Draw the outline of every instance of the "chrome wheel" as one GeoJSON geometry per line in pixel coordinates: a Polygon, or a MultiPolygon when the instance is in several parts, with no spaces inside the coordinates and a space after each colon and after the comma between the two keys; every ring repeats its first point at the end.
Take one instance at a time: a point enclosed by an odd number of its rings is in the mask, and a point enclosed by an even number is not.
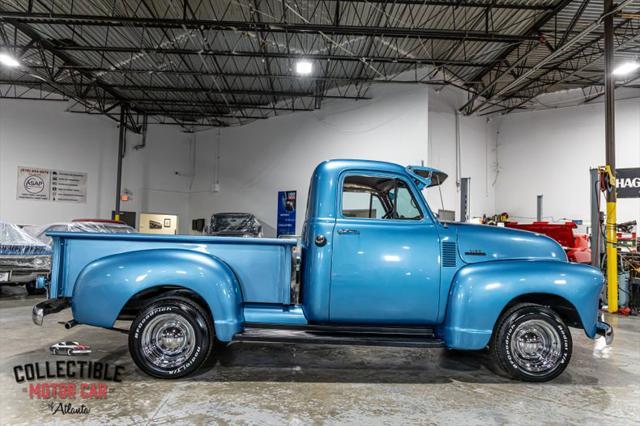
{"type": "Polygon", "coordinates": [[[533,319],[522,322],[513,330],[510,342],[510,351],[516,364],[524,370],[532,374],[544,374],[556,368],[562,356],[562,341],[558,331],[547,322],[539,319],[533,319]]]}
{"type": "Polygon", "coordinates": [[[159,315],[151,320],[151,322],[144,328],[141,339],[143,356],[151,363],[159,367],[168,369],[175,368],[186,362],[193,353],[196,346],[196,341],[195,332],[192,326],[183,316],[171,313],[159,315]]]}

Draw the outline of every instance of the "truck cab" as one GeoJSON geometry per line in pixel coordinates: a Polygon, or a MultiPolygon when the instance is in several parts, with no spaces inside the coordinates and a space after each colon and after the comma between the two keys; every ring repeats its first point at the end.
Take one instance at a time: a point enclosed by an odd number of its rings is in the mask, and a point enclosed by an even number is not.
{"type": "Polygon", "coordinates": [[[570,326],[582,328],[588,337],[604,336],[611,342],[612,328],[598,318],[598,302],[603,283],[601,272],[589,266],[570,264],[560,244],[542,235],[511,229],[441,222],[435,217],[422,194],[423,189],[441,184],[447,175],[429,167],[406,167],[391,163],[361,160],[333,160],[320,163],[311,177],[306,216],[300,243],[301,259],[297,261],[295,240],[250,238],[52,233],[54,248],[51,282],[47,284],[51,299],[34,307],[34,322],[41,325],[44,316],[71,306],[74,317],[67,327],[80,323],[113,329],[116,320],[132,320],[129,335],[130,352],[137,365],[148,374],[164,378],[182,377],[195,371],[214,349],[213,342],[255,341],[400,346],[478,350],[488,347],[501,370],[514,378],[532,381],[552,380],[566,368],[571,354],[570,326]]]}

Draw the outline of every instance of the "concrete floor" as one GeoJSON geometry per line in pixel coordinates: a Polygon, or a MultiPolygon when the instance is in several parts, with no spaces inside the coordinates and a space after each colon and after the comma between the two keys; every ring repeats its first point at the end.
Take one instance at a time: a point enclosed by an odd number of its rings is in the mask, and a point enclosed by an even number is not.
{"type": "Polygon", "coordinates": [[[602,351],[579,330],[573,330],[574,355],[566,372],[549,384],[526,384],[499,377],[488,370],[485,354],[412,349],[289,345],[235,344],[228,348],[194,377],[177,381],[165,381],[148,378],[137,371],[128,354],[126,335],[81,325],[68,331],[56,322],[71,319],[68,311],[47,318],[42,328],[31,325],[30,309],[41,297],[27,297],[21,288],[3,288],[0,298],[0,323],[2,334],[0,378],[0,424],[34,424],[74,422],[128,424],[209,424],[213,423],[274,424],[484,424],[639,424],[640,415],[640,318],[609,317],[617,336],[612,347],[602,351]],[[16,383],[12,372],[13,366],[30,362],[62,359],[49,354],[48,346],[63,339],[90,344],[95,349],[89,359],[125,365],[123,383],[111,384],[108,399],[84,402],[91,409],[88,415],[52,415],[46,401],[30,400],[23,384],[16,383]]]}

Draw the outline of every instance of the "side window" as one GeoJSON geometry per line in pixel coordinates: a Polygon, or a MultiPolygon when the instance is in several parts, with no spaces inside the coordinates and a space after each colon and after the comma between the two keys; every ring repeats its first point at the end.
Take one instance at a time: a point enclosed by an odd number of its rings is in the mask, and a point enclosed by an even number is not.
{"type": "Polygon", "coordinates": [[[367,191],[343,191],[343,216],[348,217],[371,218],[381,219],[384,215],[386,211],[379,198],[375,193],[367,191]]]}
{"type": "Polygon", "coordinates": [[[398,185],[393,193],[396,199],[395,208],[397,216],[396,218],[405,219],[421,219],[422,215],[415,200],[406,185],[403,181],[397,181],[398,185]]]}
{"type": "Polygon", "coordinates": [[[418,220],[423,217],[415,199],[404,181],[395,178],[374,176],[354,175],[345,178],[343,186],[342,199],[342,216],[351,217],[377,219],[395,219],[418,220]]]}

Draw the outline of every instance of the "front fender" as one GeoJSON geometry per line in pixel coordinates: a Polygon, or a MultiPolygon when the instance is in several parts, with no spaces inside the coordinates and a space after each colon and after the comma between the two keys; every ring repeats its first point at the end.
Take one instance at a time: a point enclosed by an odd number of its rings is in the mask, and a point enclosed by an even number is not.
{"type": "Polygon", "coordinates": [[[75,320],[81,323],[108,328],[112,327],[123,307],[131,297],[143,290],[162,285],[175,285],[194,291],[206,301],[212,313],[217,338],[223,341],[229,341],[236,332],[240,331],[243,320],[241,304],[242,296],[236,276],[226,263],[214,256],[188,250],[174,249],[153,249],[116,254],[95,260],[86,266],[79,275],[75,284],[72,299],[72,308],[75,320]]]}
{"type": "Polygon", "coordinates": [[[448,347],[459,349],[482,349],[488,344],[498,317],[506,306],[515,298],[529,294],[549,294],[564,298],[575,307],[580,317],[584,330],[589,337],[595,337],[599,297],[602,289],[603,281],[602,274],[596,269],[589,266],[550,260],[505,260],[468,265],[461,268],[454,278],[449,297],[446,317],[443,329],[443,336],[448,347]]]}

